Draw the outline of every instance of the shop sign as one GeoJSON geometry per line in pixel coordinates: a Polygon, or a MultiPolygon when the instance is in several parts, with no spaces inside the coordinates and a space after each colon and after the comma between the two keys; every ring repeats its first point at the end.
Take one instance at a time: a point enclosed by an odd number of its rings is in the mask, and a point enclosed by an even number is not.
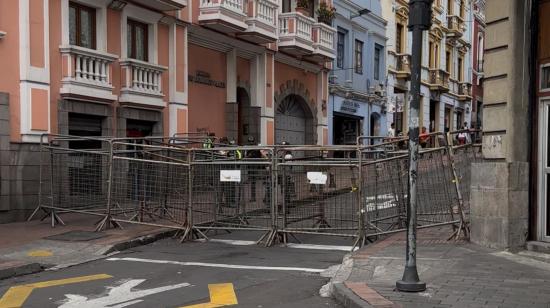
{"type": "Polygon", "coordinates": [[[212,86],[219,88],[225,88],[226,86],[225,82],[224,81],[220,81],[212,80],[209,73],[202,71],[196,71],[196,75],[189,75],[188,77],[190,82],[212,86]]]}
{"type": "Polygon", "coordinates": [[[360,108],[360,104],[359,103],[354,101],[344,100],[341,105],[340,110],[340,111],[344,112],[353,113],[357,113],[358,109],[360,108]]]}

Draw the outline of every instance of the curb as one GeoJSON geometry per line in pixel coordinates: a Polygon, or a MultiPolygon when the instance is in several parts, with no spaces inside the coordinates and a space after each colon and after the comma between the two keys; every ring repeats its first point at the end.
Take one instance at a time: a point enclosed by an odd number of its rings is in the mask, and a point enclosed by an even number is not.
{"type": "Polygon", "coordinates": [[[0,280],[1,280],[14,277],[19,276],[41,272],[44,270],[44,266],[38,263],[27,263],[29,264],[24,264],[6,268],[2,269],[0,269],[0,280]]]}
{"type": "Polygon", "coordinates": [[[174,236],[177,232],[177,230],[169,230],[167,231],[163,231],[153,234],[151,234],[131,239],[117,243],[113,245],[102,254],[107,255],[136,247],[147,245],[162,239],[168,238],[174,236]]]}
{"type": "Polygon", "coordinates": [[[343,284],[345,283],[334,283],[332,293],[337,302],[338,302],[347,308],[375,308],[363,300],[352,291],[343,284]]]}

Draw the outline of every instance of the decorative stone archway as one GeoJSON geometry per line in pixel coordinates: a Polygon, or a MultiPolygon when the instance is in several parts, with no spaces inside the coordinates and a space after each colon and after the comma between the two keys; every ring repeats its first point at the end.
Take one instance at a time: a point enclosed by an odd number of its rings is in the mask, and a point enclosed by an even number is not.
{"type": "MultiPolygon", "coordinates": [[[[293,98],[296,100],[303,102],[305,115],[304,114],[305,124],[305,144],[316,144],[317,140],[318,110],[316,102],[311,96],[309,91],[304,84],[295,79],[293,80],[289,80],[280,85],[274,96],[274,106],[276,122],[277,122],[277,116],[278,112],[286,108],[281,108],[281,105],[284,101],[286,105],[289,98],[293,98]]],[[[275,127],[275,131],[277,131],[277,127],[275,127]]]]}

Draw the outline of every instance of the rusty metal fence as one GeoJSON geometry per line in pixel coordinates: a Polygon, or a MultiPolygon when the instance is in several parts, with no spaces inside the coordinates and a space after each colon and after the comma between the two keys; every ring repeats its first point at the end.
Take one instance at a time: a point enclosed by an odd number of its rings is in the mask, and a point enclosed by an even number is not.
{"type": "MultiPolygon", "coordinates": [[[[59,214],[71,212],[98,216],[97,230],[112,227],[121,227],[121,223],[143,224],[177,229],[182,241],[198,237],[208,238],[210,232],[239,230],[260,232],[258,242],[270,245],[277,241],[285,243],[305,234],[351,237],[358,246],[387,234],[404,230],[407,211],[408,159],[406,153],[407,139],[382,139],[359,141],[357,146],[299,146],[235,147],[214,143],[212,148],[202,148],[199,136],[174,136],[170,138],[101,138],[45,135],[41,146],[40,203],[31,217],[41,212],[51,218],[52,226],[63,221],[59,214]]],[[[451,135],[431,134],[429,145],[422,149],[419,155],[418,182],[418,222],[420,228],[448,224],[456,225],[457,235],[462,230],[467,234],[467,221],[470,178],[470,164],[481,158],[479,146],[471,143],[453,144],[451,135]]]]}

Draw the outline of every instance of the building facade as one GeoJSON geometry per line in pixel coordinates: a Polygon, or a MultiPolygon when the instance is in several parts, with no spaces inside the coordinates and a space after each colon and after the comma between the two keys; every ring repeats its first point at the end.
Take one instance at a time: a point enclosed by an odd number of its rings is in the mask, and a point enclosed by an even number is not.
{"type": "MultiPolygon", "coordinates": [[[[469,125],[471,118],[471,103],[472,99],[471,86],[471,62],[472,12],[469,1],[463,0],[433,0],[432,27],[424,36],[422,54],[420,127],[426,127],[430,132],[454,130],[461,128],[465,122],[469,125]]],[[[388,21],[387,32],[388,42],[387,46],[388,58],[388,125],[394,122],[396,131],[406,135],[408,128],[408,117],[407,110],[411,99],[410,90],[410,67],[412,40],[412,35],[407,28],[409,16],[408,0],[383,1],[382,9],[383,17],[388,21]]]]}
{"type": "Polygon", "coordinates": [[[386,135],[386,96],[385,92],[386,80],[386,35],[385,31],[386,23],[381,16],[381,1],[335,0],[336,15],[334,26],[337,31],[335,41],[337,53],[329,79],[329,144],[356,144],[358,136],[377,136],[386,135]]]}
{"type": "Polygon", "coordinates": [[[286,141],[295,144],[328,144],[327,102],[328,98],[328,72],[335,55],[333,40],[336,32],[334,28],[317,20],[322,0],[300,1],[304,8],[297,8],[296,0],[275,1],[268,0],[21,0],[0,2],[0,65],[4,72],[0,78],[0,164],[1,194],[0,211],[10,211],[5,215],[0,215],[0,221],[23,218],[37,204],[38,170],[38,151],[42,134],[133,137],[150,136],[171,136],[177,133],[210,132],[244,143],[253,136],[256,143],[271,144],[286,141]]]}
{"type": "Polygon", "coordinates": [[[549,174],[550,159],[548,153],[550,118],[550,18],[550,0],[504,0],[486,2],[486,21],[483,111],[483,162],[472,165],[471,214],[471,238],[473,242],[495,248],[519,249],[529,247],[548,248],[550,241],[550,229],[549,174]]]}
{"type": "Polygon", "coordinates": [[[485,29],[485,0],[477,0],[473,2],[473,14],[472,49],[472,100],[471,127],[478,129],[482,128],[483,93],[484,63],[484,51],[485,29]]]}

